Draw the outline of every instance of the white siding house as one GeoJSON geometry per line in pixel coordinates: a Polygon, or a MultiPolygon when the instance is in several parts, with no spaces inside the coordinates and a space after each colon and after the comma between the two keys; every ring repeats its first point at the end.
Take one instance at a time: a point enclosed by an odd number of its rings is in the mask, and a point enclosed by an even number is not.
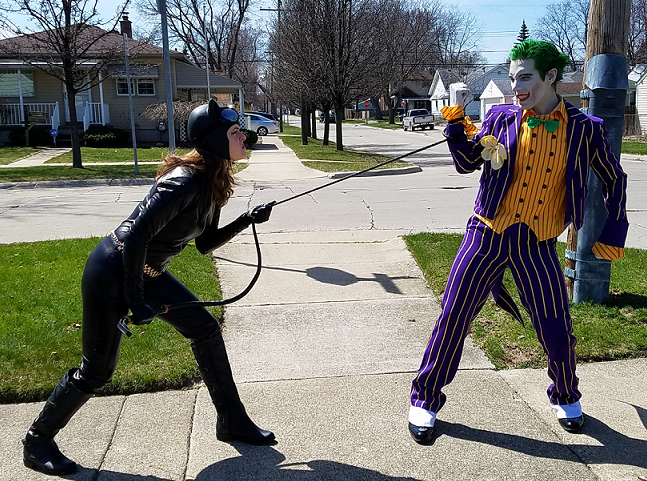
{"type": "Polygon", "coordinates": [[[513,102],[514,96],[509,79],[497,79],[499,78],[490,80],[480,96],[480,119],[484,119],[486,114],[493,105],[504,104],[512,104],[513,102]]]}
{"type": "Polygon", "coordinates": [[[475,120],[481,119],[480,98],[484,90],[492,79],[508,79],[508,66],[502,63],[490,68],[483,67],[467,72],[461,72],[457,69],[437,69],[429,91],[432,107],[432,113],[439,115],[442,108],[449,105],[449,85],[456,82],[464,82],[472,92],[466,100],[465,113],[475,120]]]}

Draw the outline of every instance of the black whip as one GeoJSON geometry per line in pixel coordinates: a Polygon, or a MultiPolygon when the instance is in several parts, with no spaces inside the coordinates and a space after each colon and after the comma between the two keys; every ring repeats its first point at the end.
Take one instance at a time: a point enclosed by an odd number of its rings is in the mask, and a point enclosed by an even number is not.
{"type": "MultiPolygon", "coordinates": [[[[163,305],[156,315],[158,315],[185,308],[194,307],[220,306],[236,302],[248,294],[259,278],[262,267],[262,260],[260,246],[255,224],[251,223],[257,254],[257,266],[255,274],[245,289],[237,295],[228,299],[208,301],[189,301],[167,305],[163,305]]],[[[118,329],[124,334],[129,337],[132,335],[132,331],[127,327],[133,321],[129,315],[121,318],[118,324],[118,329]]]]}
{"type": "Polygon", "coordinates": [[[349,174],[333,181],[320,186],[295,195],[280,201],[275,201],[273,205],[279,205],[316,191],[330,186],[348,179],[362,174],[406,157],[420,152],[440,144],[447,141],[447,137],[445,139],[409,152],[370,167],[360,171],[349,174]]]}
{"type": "MultiPolygon", "coordinates": [[[[252,279],[246,288],[239,294],[229,299],[209,301],[191,301],[162,306],[158,315],[185,308],[192,307],[220,306],[236,302],[248,294],[259,278],[262,267],[261,251],[255,224],[251,223],[257,254],[257,266],[256,271],[252,279]]],[[[335,180],[314,188],[279,201],[270,202],[269,204],[274,206],[282,204],[311,193],[367,172],[438,145],[448,140],[446,138],[439,141],[401,155],[357,172],[352,173],[335,180]]],[[[118,322],[118,329],[124,334],[129,337],[133,334],[127,326],[133,321],[130,316],[125,316],[118,322]]]]}

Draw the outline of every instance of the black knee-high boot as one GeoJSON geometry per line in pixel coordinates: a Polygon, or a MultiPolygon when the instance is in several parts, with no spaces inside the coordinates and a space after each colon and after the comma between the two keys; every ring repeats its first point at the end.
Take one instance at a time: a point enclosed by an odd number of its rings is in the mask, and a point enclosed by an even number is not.
{"type": "Polygon", "coordinates": [[[81,391],[73,384],[72,377],[77,368],[67,372],[57,385],[47,401],[42,411],[34,421],[23,441],[24,449],[24,465],[32,469],[51,475],[57,475],[70,473],[76,470],[77,465],[61,453],[53,439],[59,431],[68,423],[71,418],[92,395],[81,391]]]}
{"type": "Polygon", "coordinates": [[[262,445],[271,443],[275,437],[272,432],[258,428],[248,416],[238,394],[228,359],[221,333],[219,331],[211,337],[191,344],[201,375],[209,392],[217,411],[216,438],[223,441],[239,440],[254,445],[262,445]]]}

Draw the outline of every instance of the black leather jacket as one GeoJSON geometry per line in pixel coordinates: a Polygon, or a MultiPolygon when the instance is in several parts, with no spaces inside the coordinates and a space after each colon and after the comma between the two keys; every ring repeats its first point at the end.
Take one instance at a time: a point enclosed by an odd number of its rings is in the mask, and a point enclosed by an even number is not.
{"type": "Polygon", "coordinates": [[[207,179],[202,172],[192,172],[186,168],[178,167],[160,178],[131,214],[113,233],[123,245],[124,284],[128,306],[144,303],[144,266],[147,265],[158,271],[163,271],[173,257],[181,252],[191,240],[195,239],[196,248],[204,255],[223,245],[251,224],[251,218],[245,213],[226,226],[219,228],[220,208],[212,202],[207,179]]]}

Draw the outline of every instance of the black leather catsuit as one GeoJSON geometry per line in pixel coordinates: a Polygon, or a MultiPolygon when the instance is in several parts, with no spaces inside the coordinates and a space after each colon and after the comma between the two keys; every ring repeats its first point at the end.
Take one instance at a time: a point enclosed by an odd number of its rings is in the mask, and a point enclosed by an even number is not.
{"type": "MultiPolygon", "coordinates": [[[[212,202],[204,174],[179,167],[159,179],[129,217],[97,246],[88,258],[82,280],[83,318],[82,332],[83,352],[82,364],[74,376],[81,390],[92,393],[110,381],[117,365],[122,335],[117,326],[119,320],[127,314],[129,306],[134,313],[136,306],[147,305],[158,311],[163,305],[198,300],[188,289],[165,269],[172,257],[181,252],[190,240],[195,239],[196,248],[202,253],[207,253],[226,243],[237,234],[250,225],[251,221],[245,213],[224,228],[218,228],[220,208],[212,202]],[[144,273],[144,265],[162,274],[153,277],[144,273]]],[[[191,341],[199,341],[212,335],[219,327],[217,320],[204,308],[194,307],[158,315],[191,341]]]]}

